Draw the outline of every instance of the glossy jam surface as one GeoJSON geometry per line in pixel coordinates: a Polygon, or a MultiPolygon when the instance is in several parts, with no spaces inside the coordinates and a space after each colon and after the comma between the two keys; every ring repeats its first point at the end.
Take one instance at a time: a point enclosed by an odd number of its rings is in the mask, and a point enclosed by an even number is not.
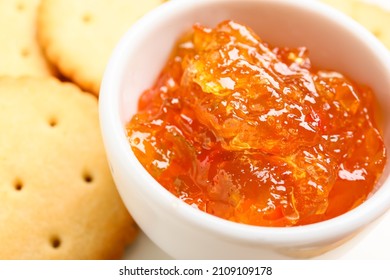
{"type": "Polygon", "coordinates": [[[374,122],[374,97],[369,88],[357,84],[337,72],[313,69],[306,48],[271,47],[260,39],[251,29],[232,21],[224,21],[213,29],[195,25],[191,33],[185,35],[177,43],[170,58],[154,85],[143,93],[139,101],[139,110],[129,123],[127,128],[129,140],[134,153],[145,168],[162,186],[187,203],[206,212],[235,222],[265,226],[293,226],[313,223],[335,217],[352,209],[363,202],[372,191],[384,167],[386,156],[383,140],[374,122]]]}

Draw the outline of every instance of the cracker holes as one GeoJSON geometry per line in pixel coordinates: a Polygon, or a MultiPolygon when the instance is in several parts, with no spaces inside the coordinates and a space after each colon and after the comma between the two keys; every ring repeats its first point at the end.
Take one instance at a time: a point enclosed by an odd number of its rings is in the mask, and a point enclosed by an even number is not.
{"type": "Polygon", "coordinates": [[[89,13],[84,13],[82,17],[82,21],[84,24],[88,24],[91,23],[93,18],[91,14],[89,13]]]}
{"type": "Polygon", "coordinates": [[[90,184],[92,183],[94,179],[91,173],[87,171],[84,171],[82,175],[82,177],[85,183],[90,184]]]}
{"type": "Polygon", "coordinates": [[[26,48],[22,48],[20,51],[20,53],[21,57],[26,58],[28,58],[30,55],[30,50],[26,48]]]}
{"type": "Polygon", "coordinates": [[[379,40],[380,38],[382,35],[382,34],[381,30],[374,30],[372,31],[375,37],[376,36],[379,40]]]}
{"type": "Polygon", "coordinates": [[[16,179],[13,184],[14,189],[17,191],[21,191],[23,188],[23,183],[20,179],[16,179]]]}
{"type": "Polygon", "coordinates": [[[58,124],[58,119],[55,117],[50,117],[47,121],[49,126],[53,128],[57,126],[58,124]]]}
{"type": "Polygon", "coordinates": [[[23,12],[26,8],[25,4],[21,2],[17,2],[19,3],[16,3],[16,10],[19,12],[23,12]]]}
{"type": "Polygon", "coordinates": [[[60,237],[55,235],[51,237],[49,241],[50,244],[53,249],[59,249],[61,245],[62,242],[61,241],[60,237]]]}

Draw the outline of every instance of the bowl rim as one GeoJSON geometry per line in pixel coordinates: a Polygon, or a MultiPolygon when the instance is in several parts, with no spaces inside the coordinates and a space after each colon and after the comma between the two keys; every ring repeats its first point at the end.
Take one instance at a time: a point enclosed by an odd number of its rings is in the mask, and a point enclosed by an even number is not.
{"type": "MultiPolygon", "coordinates": [[[[352,233],[375,220],[390,208],[390,175],[382,182],[382,186],[372,196],[359,206],[337,217],[324,221],[307,225],[291,227],[268,227],[247,225],[225,220],[195,209],[172,194],[157,182],[142,166],[133,153],[128,142],[119,112],[121,92],[122,74],[125,69],[128,58],[134,49],[133,43],[143,37],[161,21],[166,21],[173,14],[189,11],[193,6],[206,7],[211,4],[235,3],[261,5],[268,3],[287,5],[312,12],[319,13],[331,21],[337,21],[338,24],[352,33],[371,49],[380,62],[390,75],[390,56],[388,50],[370,33],[360,25],[342,13],[318,1],[310,0],[297,1],[285,0],[186,0],[171,0],[154,9],[139,20],[126,32],[114,50],[105,71],[99,98],[99,108],[100,122],[104,143],[106,150],[119,165],[126,166],[134,173],[133,179],[141,181],[149,187],[141,191],[146,193],[155,202],[159,203],[167,212],[172,206],[172,201],[176,202],[175,207],[181,211],[176,211],[177,217],[186,220],[194,226],[198,226],[207,231],[232,240],[238,240],[251,243],[260,241],[282,245],[294,243],[320,242],[326,240],[336,239],[341,235],[346,235],[352,233]]],[[[119,185],[118,190],[122,193],[119,185]]]]}

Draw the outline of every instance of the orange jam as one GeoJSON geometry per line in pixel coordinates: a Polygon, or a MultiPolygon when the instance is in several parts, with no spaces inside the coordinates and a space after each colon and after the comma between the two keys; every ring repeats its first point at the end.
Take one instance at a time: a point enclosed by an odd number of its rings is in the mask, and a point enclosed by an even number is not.
{"type": "Polygon", "coordinates": [[[233,21],[224,21],[213,29],[197,25],[178,41],[170,58],[154,85],[143,93],[139,101],[139,110],[129,123],[127,128],[130,144],[136,156],[149,173],[165,188],[190,205],[218,217],[241,223],[264,226],[294,226],[323,221],[347,212],[362,203],[372,191],[384,167],[386,156],[383,140],[374,120],[374,96],[369,88],[357,84],[341,74],[333,71],[317,70],[312,67],[306,48],[272,47],[263,41],[250,29],[233,21]]]}

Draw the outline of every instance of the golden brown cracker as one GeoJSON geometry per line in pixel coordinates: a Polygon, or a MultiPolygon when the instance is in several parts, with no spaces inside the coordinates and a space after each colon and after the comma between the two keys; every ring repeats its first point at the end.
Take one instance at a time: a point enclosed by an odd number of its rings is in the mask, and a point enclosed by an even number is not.
{"type": "Polygon", "coordinates": [[[36,39],[36,18],[37,10],[40,0],[0,0],[0,75],[21,76],[27,75],[34,76],[51,76],[52,70],[45,58],[36,39]]]}
{"type": "Polygon", "coordinates": [[[76,83],[82,88],[98,95],[101,82],[104,70],[113,49],[122,35],[134,22],[148,11],[160,4],[164,0],[143,0],[145,1],[131,0],[42,0],[38,15],[38,38],[47,56],[52,63],[57,66],[61,73],[76,83]]]}
{"type": "Polygon", "coordinates": [[[83,92],[71,83],[63,83],[50,78],[5,78],[0,78],[0,238],[0,259],[112,259],[121,258],[125,246],[135,238],[137,230],[135,224],[122,203],[112,179],[106,159],[99,128],[97,99],[92,95],[83,92]]]}

